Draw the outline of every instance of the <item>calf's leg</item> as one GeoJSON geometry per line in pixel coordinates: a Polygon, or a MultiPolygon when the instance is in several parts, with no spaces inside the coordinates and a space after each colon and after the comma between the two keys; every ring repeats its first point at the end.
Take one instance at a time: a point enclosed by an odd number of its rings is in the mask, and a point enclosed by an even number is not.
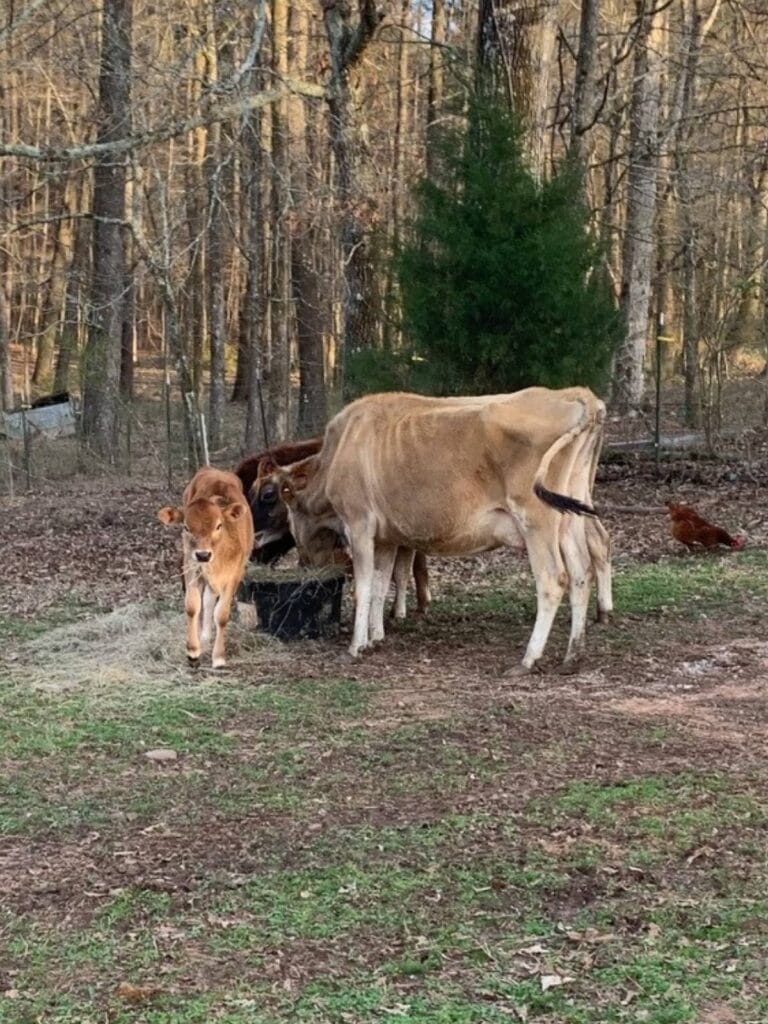
{"type": "Polygon", "coordinates": [[[186,649],[188,662],[195,667],[199,662],[201,651],[199,632],[199,620],[202,601],[200,584],[195,580],[187,586],[185,593],[185,610],[187,618],[186,637],[186,649]]]}
{"type": "Polygon", "coordinates": [[[230,586],[222,590],[215,605],[214,614],[216,629],[212,658],[212,665],[214,669],[226,666],[225,645],[225,630],[230,618],[232,602],[236,587],[230,586]]]}
{"type": "Polygon", "coordinates": [[[202,598],[201,631],[200,640],[201,650],[204,652],[208,649],[213,631],[214,619],[214,610],[217,600],[217,595],[207,583],[203,589],[202,598]]]}

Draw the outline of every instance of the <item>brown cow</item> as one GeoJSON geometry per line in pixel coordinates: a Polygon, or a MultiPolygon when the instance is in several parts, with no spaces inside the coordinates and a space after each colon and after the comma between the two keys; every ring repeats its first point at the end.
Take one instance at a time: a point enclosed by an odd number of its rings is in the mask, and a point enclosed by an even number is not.
{"type": "MultiPolygon", "coordinates": [[[[322,438],[305,441],[284,443],[242,460],[235,469],[248,499],[254,523],[255,545],[252,559],[269,565],[296,545],[288,519],[288,512],[272,476],[277,468],[301,461],[319,452],[322,445],[322,438]]],[[[421,552],[402,551],[398,554],[393,575],[396,589],[396,599],[391,613],[398,619],[405,618],[408,580],[412,571],[415,584],[418,614],[426,612],[430,599],[426,558],[421,552]]],[[[336,564],[351,571],[351,560],[343,541],[343,533],[320,529],[301,550],[301,564],[319,567],[336,564]]]]}
{"type": "Polygon", "coordinates": [[[202,650],[209,644],[214,620],[216,629],[212,655],[212,667],[219,668],[226,664],[224,638],[233,599],[242,580],[247,562],[253,546],[253,526],[240,481],[233,473],[207,467],[198,471],[186,487],[182,499],[182,507],[164,507],[159,510],[158,517],[165,526],[183,522],[183,576],[185,584],[185,609],[187,617],[186,648],[189,665],[198,666],[202,650]],[[202,611],[202,631],[199,625],[202,611]]]}
{"type": "Polygon", "coordinates": [[[292,526],[297,536],[321,528],[344,529],[351,546],[356,578],[356,617],[351,651],[353,655],[383,637],[382,584],[388,579],[397,547],[409,546],[430,554],[467,555],[505,545],[526,547],[537,586],[537,618],[522,665],[530,671],[540,659],[566,585],[570,584],[572,624],[566,662],[574,662],[582,648],[592,572],[597,573],[599,605],[605,614],[610,610],[610,547],[605,529],[596,520],[587,526],[596,461],[601,442],[605,405],[586,388],[552,390],[532,387],[516,394],[458,399],[433,399],[396,393],[367,396],[349,405],[329,423],[320,456],[280,472],[283,499],[290,503],[292,526]]]}

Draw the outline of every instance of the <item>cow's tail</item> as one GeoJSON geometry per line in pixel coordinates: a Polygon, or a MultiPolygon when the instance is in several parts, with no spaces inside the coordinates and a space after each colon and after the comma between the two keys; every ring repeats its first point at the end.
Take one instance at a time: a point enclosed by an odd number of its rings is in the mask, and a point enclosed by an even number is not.
{"type": "Polygon", "coordinates": [[[540,500],[561,512],[568,512],[582,515],[597,516],[596,510],[578,499],[549,490],[544,483],[548,471],[552,461],[557,454],[583,432],[593,426],[593,418],[586,403],[582,401],[582,415],[578,424],[558,438],[550,447],[542,458],[534,479],[533,489],[534,493],[540,500]]]}

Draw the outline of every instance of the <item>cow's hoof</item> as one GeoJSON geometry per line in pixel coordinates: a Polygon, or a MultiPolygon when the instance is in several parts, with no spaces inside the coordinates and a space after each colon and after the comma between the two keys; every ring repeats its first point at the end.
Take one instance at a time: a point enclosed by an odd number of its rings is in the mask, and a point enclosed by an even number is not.
{"type": "Polygon", "coordinates": [[[595,621],[599,624],[610,624],[612,615],[610,611],[598,608],[595,621]]]}
{"type": "Polygon", "coordinates": [[[222,658],[212,658],[212,668],[215,670],[223,669],[227,667],[227,663],[225,658],[221,657],[222,658]]]}
{"type": "Polygon", "coordinates": [[[531,676],[542,674],[542,669],[538,661],[529,666],[524,663],[519,664],[514,666],[505,673],[506,678],[527,678],[531,676]]]}
{"type": "Polygon", "coordinates": [[[579,657],[575,657],[561,663],[557,670],[559,675],[568,676],[576,674],[581,670],[582,664],[582,659],[579,657]]]}
{"type": "Polygon", "coordinates": [[[195,656],[187,655],[187,662],[189,667],[194,668],[198,668],[200,664],[200,656],[195,656]]]}

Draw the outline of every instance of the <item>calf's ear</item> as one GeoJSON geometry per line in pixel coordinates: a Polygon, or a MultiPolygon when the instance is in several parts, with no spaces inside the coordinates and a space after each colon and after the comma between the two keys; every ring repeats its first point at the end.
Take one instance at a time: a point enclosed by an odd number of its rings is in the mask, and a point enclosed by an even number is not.
{"type": "Polygon", "coordinates": [[[229,504],[223,511],[225,516],[231,520],[235,521],[241,518],[247,510],[246,506],[239,502],[229,504]]]}
{"type": "Polygon", "coordinates": [[[158,510],[158,518],[160,522],[167,526],[183,522],[183,510],[177,507],[166,506],[158,510]]]}

